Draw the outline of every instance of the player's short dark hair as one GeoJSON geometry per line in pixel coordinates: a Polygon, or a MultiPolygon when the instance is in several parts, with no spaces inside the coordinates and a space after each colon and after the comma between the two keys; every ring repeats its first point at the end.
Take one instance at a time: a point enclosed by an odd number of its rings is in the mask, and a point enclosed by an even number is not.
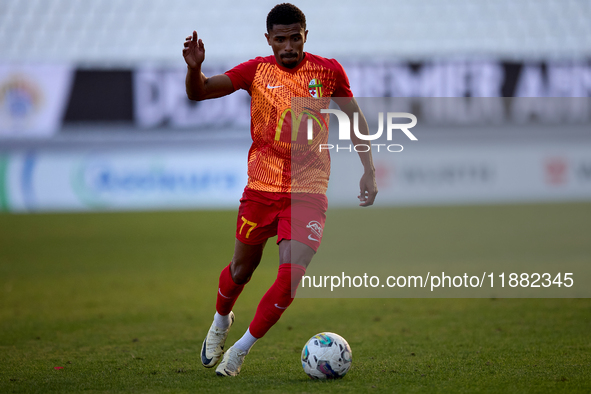
{"type": "Polygon", "coordinates": [[[288,3],[283,3],[275,6],[269,13],[266,20],[267,30],[268,32],[272,31],[273,25],[289,25],[299,23],[304,30],[306,29],[306,19],[304,13],[297,7],[292,4],[288,3]]]}

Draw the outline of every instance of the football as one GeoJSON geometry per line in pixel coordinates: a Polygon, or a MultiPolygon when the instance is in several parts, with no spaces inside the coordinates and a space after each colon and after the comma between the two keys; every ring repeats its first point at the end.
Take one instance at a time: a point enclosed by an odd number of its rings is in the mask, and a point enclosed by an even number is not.
{"type": "Polygon", "coordinates": [[[352,354],[350,346],[344,338],[337,334],[328,332],[324,332],[313,336],[306,344],[302,351],[301,360],[304,371],[311,379],[333,379],[342,378],[347,373],[351,366],[352,360],[352,354]]]}

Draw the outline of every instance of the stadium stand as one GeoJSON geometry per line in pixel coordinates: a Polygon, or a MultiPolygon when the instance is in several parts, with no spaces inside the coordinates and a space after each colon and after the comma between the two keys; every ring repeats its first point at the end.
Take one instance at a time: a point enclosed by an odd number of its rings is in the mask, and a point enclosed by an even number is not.
{"type": "MultiPolygon", "coordinates": [[[[347,0],[319,2],[312,0],[303,0],[295,2],[307,14],[310,33],[308,51],[352,61],[369,57],[396,58],[421,60],[441,56],[482,56],[511,60],[565,58],[588,58],[591,54],[591,2],[587,0],[509,0],[487,1],[458,0],[386,1],[369,0],[362,2],[347,0]]],[[[216,1],[170,0],[1,0],[0,5],[0,60],[12,62],[65,62],[95,68],[130,66],[138,63],[177,64],[182,61],[180,54],[183,40],[194,28],[206,42],[208,60],[215,63],[240,61],[268,51],[263,36],[265,15],[277,1],[237,2],[226,0],[216,1]]]]}
{"type": "MultiPolygon", "coordinates": [[[[185,88],[186,65],[182,57],[183,40],[195,29],[206,44],[205,75],[218,74],[249,58],[272,53],[264,37],[266,14],[279,0],[236,1],[172,0],[0,0],[0,211],[27,212],[60,210],[143,209],[194,209],[235,207],[245,182],[250,120],[250,96],[243,90],[222,99],[196,103],[187,99],[185,88]]],[[[378,130],[376,108],[414,113],[420,120],[415,130],[419,144],[396,132],[392,144],[404,143],[404,154],[381,150],[388,157],[376,158],[381,204],[420,204],[589,200],[591,174],[589,122],[591,118],[591,0],[327,0],[294,0],[307,16],[309,33],[306,51],[335,58],[345,66],[355,97],[368,98],[373,114],[365,109],[371,130],[378,130]]],[[[355,196],[344,191],[350,171],[334,169],[333,186],[332,205],[341,196],[355,196]]]]}

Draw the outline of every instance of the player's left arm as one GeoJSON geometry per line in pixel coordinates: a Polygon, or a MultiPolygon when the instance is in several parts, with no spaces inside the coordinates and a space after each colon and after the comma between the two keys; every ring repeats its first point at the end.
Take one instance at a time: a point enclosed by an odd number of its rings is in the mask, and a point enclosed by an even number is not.
{"type": "MultiPolygon", "coordinates": [[[[364,171],[360,181],[360,194],[358,197],[360,201],[359,205],[364,207],[373,205],[375,199],[378,191],[375,175],[375,170],[370,144],[370,149],[366,152],[358,152],[364,171]]],[[[354,119],[353,115],[356,111],[359,115],[359,132],[365,135],[369,135],[369,128],[366,120],[354,97],[347,99],[338,99],[336,101],[342,111],[346,113],[350,120],[354,119]]],[[[350,133],[352,141],[354,145],[361,144],[366,144],[366,142],[359,139],[353,130],[353,122],[351,122],[351,129],[350,133]]]]}

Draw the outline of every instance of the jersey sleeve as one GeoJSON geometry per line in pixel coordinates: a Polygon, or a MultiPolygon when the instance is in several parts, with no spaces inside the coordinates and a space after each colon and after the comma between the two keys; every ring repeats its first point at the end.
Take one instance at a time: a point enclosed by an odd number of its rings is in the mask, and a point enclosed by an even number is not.
{"type": "Polygon", "coordinates": [[[350,85],[348,77],[343,67],[338,61],[334,60],[334,65],[336,72],[337,77],[336,80],[336,84],[335,89],[332,95],[334,97],[353,97],[353,94],[350,88],[350,85]]]}
{"type": "Polygon", "coordinates": [[[242,89],[247,90],[250,94],[250,89],[255,76],[256,71],[257,67],[260,62],[259,58],[255,58],[242,63],[227,71],[225,73],[230,79],[232,83],[235,90],[242,89]]]}

